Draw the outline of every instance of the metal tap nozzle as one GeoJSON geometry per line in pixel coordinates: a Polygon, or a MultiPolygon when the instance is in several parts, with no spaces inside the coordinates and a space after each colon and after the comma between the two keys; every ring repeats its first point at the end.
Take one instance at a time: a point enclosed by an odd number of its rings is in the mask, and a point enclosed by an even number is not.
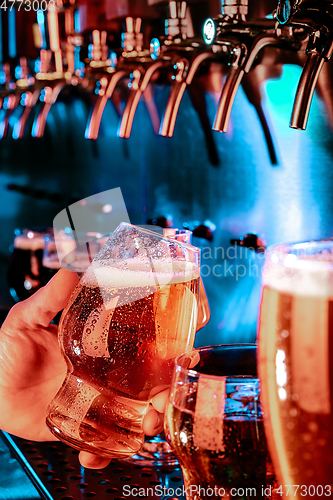
{"type": "Polygon", "coordinates": [[[91,139],[97,139],[99,131],[102,116],[107,102],[112,96],[117,85],[123,78],[132,76],[130,94],[125,106],[118,132],[119,137],[128,138],[130,135],[135,112],[140,98],[156,70],[161,67],[160,63],[157,64],[151,60],[149,51],[143,49],[143,35],[141,32],[141,18],[126,17],[126,31],[121,35],[122,43],[122,48],[119,53],[115,66],[104,69],[98,83],[98,96],[95,102],[86,127],[85,137],[91,139]]]}
{"type": "Polygon", "coordinates": [[[58,13],[63,7],[62,0],[56,0],[56,6],[48,5],[47,15],[48,35],[48,41],[50,49],[46,50],[46,56],[41,49],[41,62],[43,54],[44,63],[44,67],[41,63],[41,71],[35,76],[41,89],[40,93],[42,102],[41,107],[35,118],[32,130],[32,136],[40,138],[44,135],[45,128],[48,115],[52,106],[57,100],[62,90],[68,85],[77,85],[79,81],[79,77],[75,74],[76,69],[74,53],[75,47],[82,43],[82,37],[75,32],[74,14],[75,0],[72,1],[65,9],[65,21],[64,25],[66,41],[61,44],[59,26],[58,13]],[[51,70],[51,61],[52,57],[54,62],[54,71],[51,70]]]}
{"type": "Polygon", "coordinates": [[[333,50],[333,6],[332,2],[319,2],[316,0],[302,0],[297,2],[294,0],[280,0],[277,9],[277,18],[281,25],[289,26],[298,29],[302,28],[309,33],[308,41],[306,49],[307,57],[299,82],[294,102],[290,126],[297,129],[304,130],[306,129],[309,113],[313,96],[317,81],[324,63],[331,58],[333,50]]]}

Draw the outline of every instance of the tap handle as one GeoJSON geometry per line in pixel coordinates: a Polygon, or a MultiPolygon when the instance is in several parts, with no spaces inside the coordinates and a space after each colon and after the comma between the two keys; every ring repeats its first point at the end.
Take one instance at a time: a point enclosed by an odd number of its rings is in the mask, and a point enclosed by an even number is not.
{"type": "Polygon", "coordinates": [[[187,1],[181,1],[169,0],[167,11],[168,18],[165,21],[165,33],[168,38],[173,38],[180,35],[184,40],[187,36],[188,25],[186,17],[187,11],[187,1]]]}
{"type": "Polygon", "coordinates": [[[141,32],[141,25],[142,21],[140,17],[137,18],[127,17],[125,21],[126,25],[126,31],[122,33],[121,38],[122,46],[126,52],[130,52],[134,51],[134,50],[138,52],[142,51],[143,45],[143,35],[141,32]]]}

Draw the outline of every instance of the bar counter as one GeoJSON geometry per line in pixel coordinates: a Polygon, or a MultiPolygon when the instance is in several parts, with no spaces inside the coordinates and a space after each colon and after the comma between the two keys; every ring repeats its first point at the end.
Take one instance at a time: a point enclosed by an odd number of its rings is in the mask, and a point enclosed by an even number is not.
{"type": "Polygon", "coordinates": [[[181,492],[183,484],[183,478],[180,468],[176,466],[148,467],[133,461],[119,460],[113,459],[107,468],[99,470],[86,469],[81,466],[77,456],[79,452],[60,442],[34,442],[15,437],[0,431],[0,500],[84,500],[89,497],[98,500],[123,500],[127,498],[174,499],[185,500],[183,495],[172,496],[172,492],[181,492]]]}

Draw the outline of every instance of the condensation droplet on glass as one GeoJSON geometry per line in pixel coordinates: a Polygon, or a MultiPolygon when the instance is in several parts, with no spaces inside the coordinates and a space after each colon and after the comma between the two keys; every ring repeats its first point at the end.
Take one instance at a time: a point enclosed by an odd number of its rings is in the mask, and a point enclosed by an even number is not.
{"type": "Polygon", "coordinates": [[[308,443],[312,441],[312,435],[309,433],[303,433],[301,436],[302,440],[306,443],[308,443]]]}
{"type": "Polygon", "coordinates": [[[317,432],[318,430],[318,424],[315,422],[309,422],[308,425],[308,429],[312,432],[317,432]]]}

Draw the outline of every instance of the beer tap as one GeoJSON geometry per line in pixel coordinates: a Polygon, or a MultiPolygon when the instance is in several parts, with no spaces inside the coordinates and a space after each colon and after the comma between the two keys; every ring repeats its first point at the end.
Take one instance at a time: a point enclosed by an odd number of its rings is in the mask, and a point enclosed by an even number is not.
{"type": "MultiPolygon", "coordinates": [[[[118,57],[116,52],[113,52],[112,57],[107,65],[99,63],[97,66],[101,68],[102,72],[97,73],[98,79],[95,92],[97,96],[86,128],[85,137],[91,139],[97,139],[99,132],[100,125],[102,117],[107,101],[112,98],[114,92],[117,85],[123,78],[128,77],[130,73],[128,68],[123,67],[123,65],[119,64],[119,59],[130,55],[134,51],[141,50],[143,36],[140,31],[141,23],[141,18],[134,19],[129,16],[125,19],[126,27],[126,31],[122,33],[122,49],[118,57]]],[[[99,53],[95,51],[95,57],[92,53],[93,59],[89,66],[96,66],[96,58],[99,59],[99,53]]]]}
{"type": "Polygon", "coordinates": [[[26,89],[34,83],[34,78],[31,74],[28,66],[28,62],[26,57],[20,57],[19,65],[15,69],[15,74],[17,77],[15,84],[15,88],[5,97],[3,103],[3,107],[6,111],[3,119],[0,126],[0,139],[4,139],[7,135],[9,127],[9,121],[11,116],[20,104],[21,98],[24,93],[26,89]]]}
{"type": "Polygon", "coordinates": [[[52,5],[48,5],[47,15],[48,41],[47,56],[43,58],[49,62],[51,58],[54,67],[50,70],[51,63],[47,64],[50,68],[46,72],[42,67],[40,72],[36,74],[36,78],[43,88],[40,93],[41,107],[35,118],[32,130],[32,136],[40,138],[44,135],[47,117],[53,104],[57,101],[59,95],[67,85],[77,86],[80,80],[80,68],[77,67],[74,54],[75,48],[80,46],[83,40],[79,33],[75,32],[74,14],[75,6],[74,1],[64,7],[62,0],[57,0],[56,6],[52,5]],[[65,22],[64,23],[66,40],[62,44],[60,38],[59,22],[58,15],[64,9],[65,22]]]}
{"type": "Polygon", "coordinates": [[[213,128],[215,130],[223,132],[227,131],[229,119],[235,96],[244,76],[251,70],[262,50],[269,45],[277,48],[297,51],[303,49],[307,36],[303,32],[297,33],[292,30],[278,28],[275,18],[247,19],[248,7],[248,0],[222,0],[222,15],[216,19],[207,19],[204,28],[204,37],[207,43],[221,44],[225,53],[228,57],[230,70],[224,84],[220,98],[213,128]]]}
{"type": "MultiPolygon", "coordinates": [[[[168,137],[172,137],[179,108],[181,101],[187,86],[191,84],[201,64],[208,60],[216,59],[216,55],[221,53],[221,48],[213,44],[209,46],[204,43],[201,39],[194,37],[194,33],[189,29],[190,12],[186,1],[180,1],[170,0],[168,4],[168,17],[165,24],[166,30],[166,36],[160,40],[153,39],[151,43],[151,55],[153,59],[169,61],[170,66],[173,70],[172,80],[173,80],[166,107],[162,119],[159,134],[168,137]]],[[[205,123],[205,117],[200,117],[201,121],[205,123]]]]}
{"type": "MultiPolygon", "coordinates": [[[[116,87],[119,82],[126,77],[131,79],[129,85],[130,91],[120,123],[118,133],[119,137],[126,138],[130,136],[133,121],[136,109],[141,96],[145,92],[150,81],[155,72],[163,67],[165,63],[153,61],[150,57],[150,49],[143,49],[143,35],[141,31],[141,18],[126,17],[126,30],[122,35],[122,48],[117,55],[116,64],[108,70],[110,76],[103,75],[99,82],[98,96],[94,105],[86,130],[85,138],[96,139],[98,136],[101,119],[107,101],[111,98],[116,87]]],[[[147,99],[146,104],[153,123],[157,128],[156,121],[157,112],[153,107],[151,99],[147,99]]]]}
{"type": "Polygon", "coordinates": [[[280,0],[277,9],[277,18],[281,25],[287,26],[297,29],[303,29],[309,34],[308,41],[306,48],[307,59],[303,68],[296,93],[290,125],[293,128],[305,130],[306,128],[313,95],[318,78],[325,62],[331,58],[333,49],[333,5],[331,1],[305,0],[280,0]]]}

